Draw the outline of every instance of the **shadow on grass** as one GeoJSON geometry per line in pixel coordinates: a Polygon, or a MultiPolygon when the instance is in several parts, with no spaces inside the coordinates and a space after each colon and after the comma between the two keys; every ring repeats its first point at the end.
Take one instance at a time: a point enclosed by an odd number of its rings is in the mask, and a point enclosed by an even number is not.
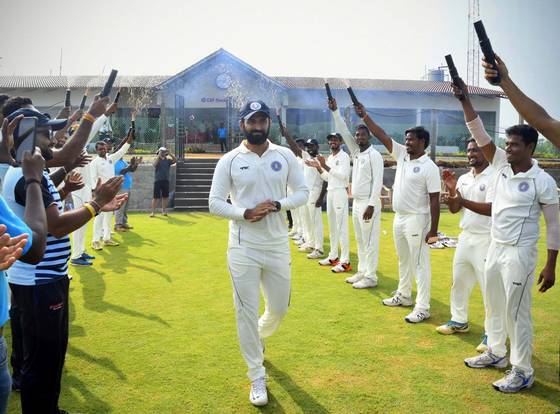
{"type": "Polygon", "coordinates": [[[106,289],[106,285],[102,273],[94,269],[87,269],[81,274],[80,281],[82,285],[84,304],[84,308],[93,311],[101,313],[109,311],[120,313],[127,316],[145,319],[159,323],[167,327],[170,327],[169,323],[164,320],[160,317],[156,315],[149,315],[114,304],[105,301],[104,296],[106,289]]]}
{"type": "MultiPolygon", "coordinates": [[[[330,412],[312,396],[294,382],[290,376],[276,367],[269,361],[265,360],[264,364],[270,376],[285,390],[304,413],[311,413],[326,414],[330,412]]],[[[260,411],[267,412],[284,412],[265,407],[260,411]]]]}
{"type": "Polygon", "coordinates": [[[91,392],[86,385],[74,375],[65,375],[64,380],[64,387],[65,389],[62,409],[72,409],[71,412],[84,413],[89,413],[93,412],[100,413],[108,413],[112,412],[112,407],[107,403],[91,392]]]}
{"type": "Polygon", "coordinates": [[[114,373],[121,380],[126,380],[127,378],[125,374],[115,365],[113,361],[108,358],[104,357],[97,357],[90,354],[84,351],[69,344],[66,352],[74,357],[79,358],[91,364],[98,365],[114,373]]]}

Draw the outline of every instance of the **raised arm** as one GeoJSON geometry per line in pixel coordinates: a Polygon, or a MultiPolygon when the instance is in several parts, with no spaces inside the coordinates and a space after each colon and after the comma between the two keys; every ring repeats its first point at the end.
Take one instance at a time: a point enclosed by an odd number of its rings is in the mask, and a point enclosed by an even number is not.
{"type": "Polygon", "coordinates": [[[171,165],[173,165],[177,163],[177,159],[174,154],[170,153],[168,153],[168,154],[171,159],[171,165]]]}
{"type": "Polygon", "coordinates": [[[508,70],[504,62],[496,55],[496,62],[497,70],[491,65],[483,61],[483,65],[485,72],[485,78],[490,81],[494,79],[498,73],[502,77],[499,84],[508,97],[511,103],[517,111],[523,118],[556,146],[560,148],[560,121],[552,118],[542,106],[524,94],[509,76],[508,70]]]}
{"type": "Polygon", "coordinates": [[[485,130],[482,121],[473,107],[468,92],[467,87],[460,77],[459,79],[461,85],[460,89],[452,83],[453,94],[458,99],[462,106],[465,122],[472,136],[473,136],[487,161],[492,163],[496,150],[496,145],[492,142],[491,138],[485,130]]]}
{"type": "Polygon", "coordinates": [[[279,119],[279,124],[281,135],[285,138],[288,145],[296,157],[302,158],[302,150],[291,136],[286,127],[279,119]]]}
{"type": "Polygon", "coordinates": [[[98,95],[90,107],[87,114],[82,117],[80,124],[77,130],[61,149],[53,152],[53,158],[47,162],[47,167],[55,167],[62,166],[80,155],[85,146],[91,131],[94,120],[106,112],[106,108],[109,98],[107,97],[102,98],[98,95]]]}
{"type": "Polygon", "coordinates": [[[344,120],[337,106],[337,101],[333,98],[328,100],[328,106],[331,111],[333,115],[333,119],[335,124],[335,131],[341,134],[344,142],[347,146],[351,154],[354,155],[360,152],[360,148],[359,147],[354,140],[354,138],[344,120]]]}
{"type": "Polygon", "coordinates": [[[34,154],[27,152],[23,155],[22,170],[25,181],[29,183],[25,187],[25,196],[26,200],[23,220],[31,232],[31,236],[27,243],[31,244],[24,249],[24,253],[20,260],[26,263],[33,264],[37,264],[42,260],[46,246],[47,228],[47,222],[45,210],[42,199],[42,191],[41,184],[43,171],[45,162],[39,150],[37,148],[34,154]]]}
{"type": "Polygon", "coordinates": [[[58,238],[68,235],[81,227],[93,218],[92,211],[97,214],[101,211],[113,211],[119,208],[126,199],[126,194],[116,195],[120,188],[124,179],[121,175],[110,179],[99,186],[92,202],[88,203],[83,207],[65,212],[61,214],[58,210],[58,206],[54,203],[51,203],[46,210],[48,227],[49,233],[58,238]]]}
{"type": "Polygon", "coordinates": [[[361,103],[354,106],[357,114],[363,121],[372,133],[386,148],[390,154],[393,152],[393,140],[379,125],[375,123],[367,113],[364,106],[361,103]]]}

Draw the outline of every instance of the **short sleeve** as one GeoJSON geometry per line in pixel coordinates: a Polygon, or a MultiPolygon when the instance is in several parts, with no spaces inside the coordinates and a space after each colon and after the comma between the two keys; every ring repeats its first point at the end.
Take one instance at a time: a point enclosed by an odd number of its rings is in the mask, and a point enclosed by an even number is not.
{"type": "Polygon", "coordinates": [[[427,174],[426,182],[428,193],[437,193],[441,192],[441,180],[440,176],[439,169],[434,163],[430,162],[430,167],[427,174]]]}
{"type": "Polygon", "coordinates": [[[559,198],[557,186],[555,181],[549,174],[545,173],[541,173],[542,178],[538,190],[538,199],[539,203],[544,205],[551,204],[559,204],[559,198]]]}
{"type": "Polygon", "coordinates": [[[406,154],[406,147],[392,139],[392,149],[391,156],[398,162],[402,160],[406,154]]]}
{"type": "MultiPolygon", "coordinates": [[[[26,206],[26,198],[27,192],[25,184],[25,178],[21,177],[18,181],[14,189],[14,193],[15,201],[22,206],[26,206]]],[[[41,189],[43,202],[45,209],[55,202],[53,197],[48,189],[48,183],[45,177],[42,177],[41,184],[41,189]]]]}
{"type": "Polygon", "coordinates": [[[7,229],[7,233],[12,237],[16,237],[22,234],[28,234],[28,241],[24,247],[23,252],[24,256],[27,253],[32,245],[32,232],[25,222],[14,213],[9,207],[1,195],[0,198],[0,223],[6,225],[7,229]]]}
{"type": "Polygon", "coordinates": [[[498,169],[502,167],[507,164],[508,164],[506,151],[501,148],[497,147],[492,161],[491,164],[495,169],[498,169]]]}

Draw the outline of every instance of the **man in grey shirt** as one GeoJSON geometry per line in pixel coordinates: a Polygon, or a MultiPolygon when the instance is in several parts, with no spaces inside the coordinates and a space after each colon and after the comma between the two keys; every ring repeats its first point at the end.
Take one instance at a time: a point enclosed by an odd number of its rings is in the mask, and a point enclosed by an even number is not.
{"type": "Polygon", "coordinates": [[[155,217],[155,211],[158,200],[161,199],[162,215],[167,216],[166,208],[167,208],[169,193],[169,179],[171,166],[177,162],[176,157],[170,153],[165,147],[160,147],[157,153],[157,156],[153,164],[155,168],[155,178],[152,205],[152,209],[150,217],[155,217]]]}

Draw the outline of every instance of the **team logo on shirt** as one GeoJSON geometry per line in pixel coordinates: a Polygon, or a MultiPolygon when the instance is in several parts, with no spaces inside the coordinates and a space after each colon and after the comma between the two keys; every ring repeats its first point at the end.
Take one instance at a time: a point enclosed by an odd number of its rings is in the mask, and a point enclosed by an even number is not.
{"type": "Polygon", "coordinates": [[[420,168],[421,167],[417,166],[415,168],[414,166],[413,172],[416,173],[420,172],[420,168]]]}
{"type": "Polygon", "coordinates": [[[518,186],[518,190],[521,192],[526,192],[529,188],[529,184],[526,182],[521,182],[518,186]]]}
{"type": "Polygon", "coordinates": [[[272,170],[276,171],[280,171],[282,168],[282,164],[278,161],[273,161],[271,164],[271,166],[272,170]]]}
{"type": "Polygon", "coordinates": [[[484,191],[486,189],[486,185],[484,184],[480,184],[479,189],[480,191],[484,191]]]}

